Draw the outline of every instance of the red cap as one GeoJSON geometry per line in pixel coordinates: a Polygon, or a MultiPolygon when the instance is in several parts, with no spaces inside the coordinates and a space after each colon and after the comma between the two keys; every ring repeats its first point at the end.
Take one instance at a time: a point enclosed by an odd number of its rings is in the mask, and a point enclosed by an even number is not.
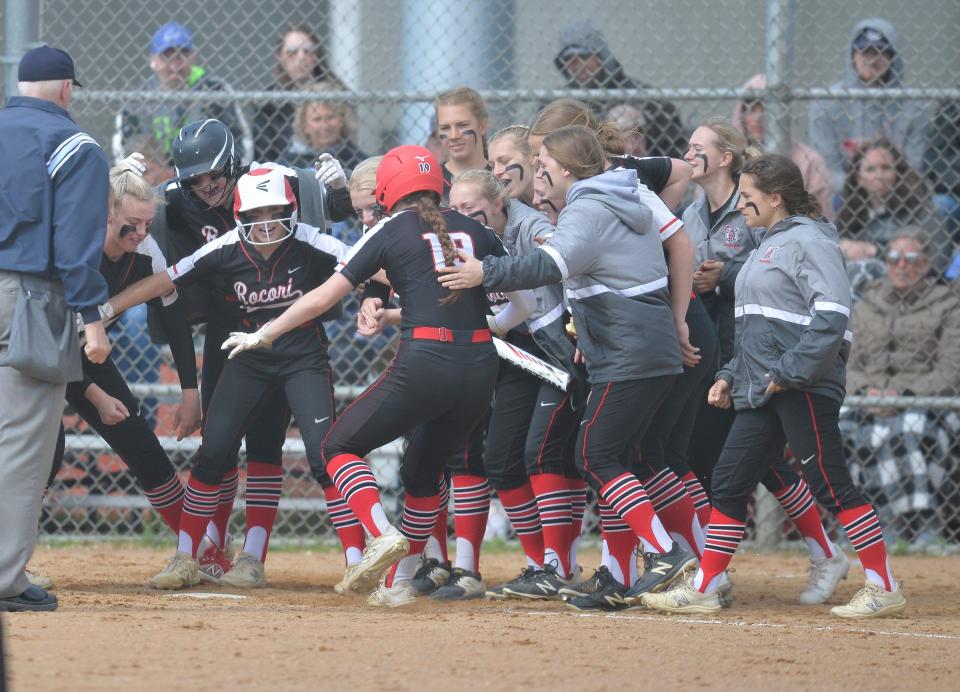
{"type": "Polygon", "coordinates": [[[376,177],[375,196],[377,202],[390,213],[399,200],[415,192],[426,191],[435,192],[438,196],[443,194],[443,180],[439,163],[428,149],[417,145],[404,145],[393,149],[385,154],[377,169],[376,177]]]}

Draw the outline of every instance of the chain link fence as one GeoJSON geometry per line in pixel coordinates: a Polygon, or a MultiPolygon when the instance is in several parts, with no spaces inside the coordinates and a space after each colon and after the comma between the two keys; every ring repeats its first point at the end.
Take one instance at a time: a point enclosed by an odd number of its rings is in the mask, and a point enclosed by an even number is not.
{"type": "MultiPolygon", "coordinates": [[[[556,97],[577,96],[629,131],[629,153],[683,157],[690,134],[710,116],[729,116],[758,147],[790,153],[839,229],[856,297],[851,396],[842,418],[851,467],[897,538],[916,545],[960,539],[956,407],[960,381],[957,294],[950,282],[960,273],[960,92],[954,76],[960,67],[960,6],[954,0],[930,0],[918,8],[889,0],[838,2],[823,0],[626,1],[450,0],[303,0],[148,3],[141,0],[8,0],[0,4],[8,95],[19,50],[41,40],[73,54],[83,86],[71,113],[115,158],[136,149],[146,153],[158,181],[169,175],[169,140],[184,122],[209,114],[231,124],[246,160],[272,160],[303,165],[328,150],[349,167],[400,142],[436,145],[433,97],[444,89],[467,84],[486,96],[490,133],[509,124],[528,122],[541,106],[556,97]],[[919,227],[924,233],[897,239],[904,227],[919,227]]],[[[43,529],[54,535],[115,535],[151,531],[157,524],[122,465],[82,423],[69,416],[68,459],[49,495],[43,529]]],[[[156,431],[180,468],[187,468],[197,439],[176,444],[171,423],[176,389],[169,354],[148,342],[141,319],[130,316],[116,342],[117,359],[156,423],[156,431]]],[[[279,538],[330,536],[320,491],[311,480],[294,429],[287,441],[285,492],[276,528],[279,538]]],[[[393,342],[383,337],[363,341],[353,332],[351,303],[342,322],[330,329],[339,400],[345,402],[389,361],[393,342]]],[[[790,537],[778,508],[768,500],[759,500],[756,539],[766,546],[790,537]]],[[[397,495],[396,445],[377,453],[376,464],[390,498],[397,495]]],[[[332,231],[348,239],[360,234],[356,224],[338,224],[332,231]]]]}

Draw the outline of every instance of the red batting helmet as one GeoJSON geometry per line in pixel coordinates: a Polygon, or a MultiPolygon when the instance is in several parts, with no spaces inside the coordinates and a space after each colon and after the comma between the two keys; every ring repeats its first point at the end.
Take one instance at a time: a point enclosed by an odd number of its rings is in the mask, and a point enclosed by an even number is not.
{"type": "Polygon", "coordinates": [[[415,192],[424,191],[435,192],[439,197],[443,192],[443,180],[439,163],[428,149],[417,145],[404,145],[393,149],[386,153],[377,169],[376,177],[375,196],[377,203],[390,212],[399,200],[415,192]]]}

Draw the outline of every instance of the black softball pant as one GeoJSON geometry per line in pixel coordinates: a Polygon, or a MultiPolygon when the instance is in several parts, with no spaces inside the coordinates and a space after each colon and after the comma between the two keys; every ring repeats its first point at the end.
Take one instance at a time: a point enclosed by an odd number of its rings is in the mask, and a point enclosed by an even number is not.
{"type": "Polygon", "coordinates": [[[363,457],[373,450],[413,430],[402,458],[401,475],[407,493],[416,497],[428,497],[438,493],[438,478],[445,465],[464,445],[488,409],[497,379],[498,358],[491,343],[441,343],[403,338],[400,342],[395,360],[379,379],[344,410],[323,441],[322,454],[325,461],[344,453],[363,457]]]}
{"type": "MultiPolygon", "coordinates": [[[[323,362],[292,358],[270,360],[276,357],[268,351],[260,353],[245,353],[225,365],[215,388],[207,413],[202,442],[193,471],[194,476],[202,482],[214,485],[221,484],[224,473],[236,465],[236,454],[241,436],[246,433],[249,442],[251,432],[265,420],[269,421],[265,439],[275,439],[277,429],[272,412],[264,418],[263,408],[285,398],[299,429],[311,471],[321,485],[329,485],[320,454],[321,444],[335,414],[332,381],[328,367],[323,362]]],[[[263,460],[248,449],[248,457],[263,460]]],[[[282,453],[282,438],[277,451],[282,453]]]]}
{"type": "Polygon", "coordinates": [[[761,408],[738,411],[725,445],[713,473],[712,484],[713,488],[712,505],[726,515],[741,521],[746,521],[748,501],[755,487],[770,472],[769,459],[775,454],[781,457],[785,444],[789,442],[802,474],[818,502],[832,513],[866,504],[866,500],[853,484],[845,459],[839,427],[840,403],[828,397],[795,390],[789,390],[774,395],[761,408]]]}
{"type": "Polygon", "coordinates": [[[533,408],[525,443],[524,455],[527,475],[544,474],[552,474],[563,475],[569,478],[579,478],[574,453],[580,423],[584,416],[583,408],[577,409],[573,407],[574,394],[565,392],[545,382],[541,382],[533,408]]]}

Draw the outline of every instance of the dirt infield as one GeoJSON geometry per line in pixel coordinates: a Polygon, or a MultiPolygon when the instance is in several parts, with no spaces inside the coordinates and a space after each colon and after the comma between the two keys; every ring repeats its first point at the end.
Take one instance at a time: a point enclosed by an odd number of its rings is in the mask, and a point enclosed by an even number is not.
{"type": "MultiPolygon", "coordinates": [[[[955,689],[958,683],[957,655],[960,650],[960,606],[952,599],[953,575],[960,567],[960,558],[895,557],[895,573],[906,582],[907,617],[854,624],[830,618],[827,608],[794,605],[805,581],[805,560],[799,557],[742,555],[734,560],[735,604],[716,618],[665,617],[645,610],[605,615],[582,615],[553,602],[468,602],[441,606],[426,599],[406,609],[384,611],[366,607],[362,599],[337,596],[331,588],[342,572],[338,554],[277,551],[266,563],[271,588],[242,594],[245,598],[199,598],[148,591],[142,581],[161,567],[168,552],[128,547],[39,548],[31,566],[55,578],[61,606],[57,613],[6,614],[8,660],[13,690],[73,690],[286,689],[497,689],[604,690],[612,688],[793,689],[955,689]]],[[[488,584],[513,576],[521,564],[518,555],[502,553],[483,556],[488,584]]],[[[846,601],[862,583],[858,566],[840,588],[834,602],[846,601]]],[[[582,562],[593,566],[598,555],[587,551],[582,562]]],[[[216,587],[202,587],[195,592],[226,594],[216,587]]]]}

